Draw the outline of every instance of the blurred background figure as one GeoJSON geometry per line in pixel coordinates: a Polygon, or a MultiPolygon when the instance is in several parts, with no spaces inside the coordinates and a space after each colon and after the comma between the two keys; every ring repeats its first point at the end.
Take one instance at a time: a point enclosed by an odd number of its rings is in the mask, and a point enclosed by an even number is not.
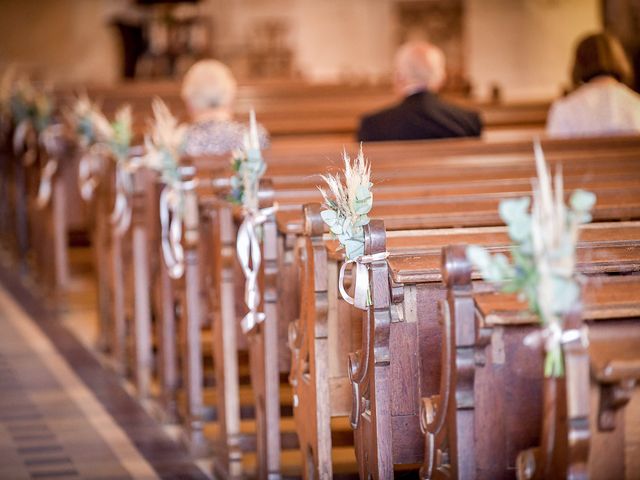
{"type": "Polygon", "coordinates": [[[396,54],[394,64],[394,87],[404,98],[400,104],[365,117],[361,121],[358,137],[359,141],[409,140],[447,138],[454,137],[481,136],[482,123],[477,113],[450,104],[438,98],[438,93],[446,81],[445,58],[443,52],[437,47],[427,42],[411,41],[402,45],[396,54]]]}
{"type": "Polygon", "coordinates": [[[640,132],[640,96],[628,87],[634,81],[631,66],[619,41],[613,35],[606,33],[596,33],[583,38],[577,45],[572,71],[572,79],[575,90],[567,96],[554,102],[549,112],[547,127],[547,134],[554,136],[582,136],[628,134],[640,132]]]}
{"type": "MultiPolygon", "coordinates": [[[[181,95],[185,103],[191,119],[192,124],[187,134],[186,152],[191,156],[208,155],[219,155],[224,154],[242,146],[244,135],[247,130],[247,125],[233,120],[233,108],[237,87],[236,82],[229,68],[217,60],[208,59],[200,61],[193,65],[186,74],[182,84],[181,95]]],[[[260,145],[264,148],[268,145],[268,134],[263,127],[259,126],[260,145]]]]}

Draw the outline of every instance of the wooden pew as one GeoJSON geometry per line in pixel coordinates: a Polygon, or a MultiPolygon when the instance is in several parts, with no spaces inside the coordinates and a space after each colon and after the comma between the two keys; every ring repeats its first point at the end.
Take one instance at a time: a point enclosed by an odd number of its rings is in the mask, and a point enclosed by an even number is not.
{"type": "MultiPolygon", "coordinates": [[[[318,304],[309,306],[309,298],[313,297],[313,293],[304,293],[300,295],[303,300],[303,310],[301,314],[301,318],[305,316],[304,308],[310,308],[311,310],[308,316],[313,317],[316,313],[312,310],[315,308],[321,313],[317,313],[318,316],[321,320],[323,317],[323,312],[326,307],[326,300],[322,300],[322,295],[319,295],[318,304]]],[[[300,373],[304,368],[311,372],[309,375],[313,378],[315,364],[314,366],[312,360],[307,364],[304,359],[301,359],[299,368],[296,367],[296,361],[294,358],[292,366],[292,372],[296,372],[297,375],[300,375],[305,372],[300,373]]],[[[315,271],[316,278],[321,279],[326,278],[333,279],[335,287],[335,279],[337,276],[337,267],[333,267],[332,272],[334,274],[330,274],[325,270],[315,271]]],[[[287,225],[284,221],[280,228],[281,231],[286,233],[295,234],[297,230],[298,232],[299,226],[296,226],[295,222],[291,225],[287,226],[287,225]]],[[[324,334],[318,332],[318,338],[316,338],[315,346],[307,345],[306,344],[304,348],[308,351],[306,352],[311,352],[315,349],[322,349],[317,345],[322,341],[323,335],[326,337],[326,331],[324,334]]],[[[308,419],[312,417],[312,412],[318,412],[318,410],[313,407],[306,409],[304,414],[300,415],[301,418],[308,423],[308,419]]],[[[317,258],[314,265],[315,269],[320,268],[322,269],[323,260],[317,258]]],[[[305,254],[305,260],[306,261],[302,262],[307,264],[313,260],[308,259],[312,256],[308,250],[305,254]]],[[[454,224],[458,224],[463,225],[464,223],[463,218],[457,219],[453,218],[454,224]]],[[[333,409],[333,403],[320,400],[318,403],[320,405],[331,405],[333,409]]],[[[310,222],[309,216],[307,216],[306,224],[307,226],[307,231],[309,232],[310,225],[314,222],[310,222]]],[[[316,383],[322,385],[326,385],[328,382],[322,379],[316,383]]],[[[426,224],[429,226],[438,226],[437,222],[431,221],[433,222],[426,224]]],[[[316,463],[316,465],[326,465],[327,461],[325,456],[325,461],[316,463]]],[[[303,278],[307,278],[312,274],[304,273],[300,275],[303,278]]],[[[316,228],[322,231],[322,223],[320,222],[316,228]]],[[[299,385],[302,382],[299,380],[296,382],[295,378],[293,381],[295,385],[299,385]]],[[[307,272],[315,270],[311,268],[303,269],[303,271],[307,272]]],[[[328,423],[325,416],[324,428],[326,433],[326,426],[328,423]]],[[[314,292],[313,288],[304,289],[305,291],[314,292]]],[[[305,342],[298,342],[297,348],[302,348],[300,344],[305,342]]],[[[294,347],[294,356],[299,355],[294,347]]],[[[301,425],[299,430],[305,429],[305,425],[301,425]]],[[[311,447],[312,452],[315,454],[316,450],[315,448],[311,447]]],[[[620,210],[618,210],[618,214],[626,215],[620,210]]],[[[316,327],[322,332],[324,327],[316,327]]],[[[293,338],[295,344],[296,335],[294,333],[293,338]]],[[[615,211],[611,210],[610,213],[613,213],[615,219],[615,211]]],[[[394,212],[388,211],[387,215],[391,214],[394,212]]],[[[446,226],[446,225],[440,222],[440,226],[446,226]]],[[[313,332],[315,327],[311,327],[311,332],[313,332]]],[[[289,244],[294,243],[293,241],[288,241],[289,244]]],[[[306,429],[309,430],[310,426],[307,425],[306,429]]],[[[325,447],[324,452],[329,451],[325,447]]],[[[319,322],[323,325],[326,325],[321,321],[319,322]]],[[[312,337],[310,333],[307,338],[312,337]]],[[[304,281],[301,285],[305,286],[304,281]]],[[[496,221],[500,222],[499,221],[496,216],[496,221]]],[[[332,389],[336,390],[335,389],[332,384],[332,389]]],[[[400,217],[403,215],[399,214],[398,216],[400,217]]],[[[319,413],[315,413],[315,415],[319,415],[319,413]]],[[[303,440],[300,442],[304,444],[303,440]]],[[[316,219],[319,221],[319,218],[316,219]]],[[[407,213],[405,210],[405,214],[407,213]]],[[[483,220],[483,222],[487,219],[483,220]]],[[[326,366],[326,359],[325,364],[326,366]]]]}
{"type": "MultiPolygon", "coordinates": [[[[439,249],[449,242],[472,240],[476,243],[498,247],[509,241],[503,226],[491,228],[449,229],[391,233],[386,248],[390,253],[388,274],[386,261],[372,264],[372,289],[376,276],[385,279],[386,286],[371,291],[379,294],[383,304],[375,303],[368,321],[366,312],[363,318],[362,350],[349,357],[349,376],[358,386],[354,395],[361,391],[371,403],[358,422],[356,437],[359,441],[359,462],[376,474],[373,465],[378,459],[378,475],[382,478],[389,474],[394,463],[421,462],[423,453],[418,418],[420,392],[438,392],[439,370],[432,360],[439,361],[440,335],[437,319],[437,301],[445,296],[440,284],[439,249]],[[392,424],[400,432],[392,436],[388,430],[376,435],[376,427],[390,429],[392,424]],[[375,338],[373,315],[382,335],[375,338]],[[377,355],[387,358],[376,363],[372,359],[377,355]],[[432,377],[419,379],[420,372],[432,377]],[[416,264],[419,255],[421,263],[416,264]]],[[[303,269],[302,313],[293,335],[297,348],[293,350],[292,372],[297,382],[296,394],[300,397],[300,419],[307,418],[306,429],[312,429],[307,419],[313,414],[356,411],[358,405],[347,392],[346,352],[359,342],[357,335],[350,334],[349,318],[353,316],[337,295],[337,269],[341,256],[334,253],[335,243],[323,241],[323,225],[315,209],[308,209],[308,228],[315,229],[316,234],[306,241],[301,253],[303,269]],[[340,356],[334,367],[325,361],[340,356]],[[308,341],[314,334],[317,338],[315,342],[308,341]]],[[[629,242],[637,238],[638,223],[634,222],[629,230],[621,233],[616,251],[638,257],[638,245],[629,253],[629,242]]],[[[603,227],[592,225],[584,234],[585,241],[595,245],[603,238],[603,227]]],[[[585,269],[600,260],[586,258],[581,267],[585,269]]],[[[614,264],[608,268],[639,268],[627,261],[622,266],[614,264]]],[[[327,450],[326,437],[316,448],[327,450]]],[[[618,228],[616,224],[608,224],[607,228],[618,228]]],[[[317,467],[327,468],[322,461],[317,467]]]]}
{"type": "MultiPolygon", "coordinates": [[[[233,240],[232,239],[232,241],[233,241],[233,240]]],[[[194,358],[195,358],[195,357],[194,356],[194,358]]]]}
{"type": "MultiPolygon", "coordinates": [[[[246,118],[250,110],[254,109],[269,132],[275,137],[305,136],[309,137],[330,135],[345,140],[354,138],[360,119],[363,115],[391,105],[399,101],[387,86],[345,85],[311,85],[298,82],[278,85],[240,85],[234,107],[237,118],[246,118]]],[[[516,135],[519,130],[529,137],[531,131],[542,132],[546,119],[549,102],[518,103],[482,102],[473,101],[456,95],[446,95],[447,99],[464,107],[477,110],[482,114],[488,136],[494,132],[509,131],[516,135]]],[[[186,111],[179,94],[180,85],[176,83],[159,83],[132,82],[110,87],[90,86],[87,90],[92,98],[101,99],[106,113],[110,113],[123,103],[131,103],[138,118],[146,118],[150,113],[150,100],[156,96],[163,98],[173,112],[186,119],[186,111]]],[[[73,88],[60,88],[59,95],[64,102],[70,97],[73,88]]],[[[142,126],[144,122],[135,121],[142,126]]]]}
{"type": "MultiPolygon", "coordinates": [[[[640,341],[640,277],[633,275],[602,277],[602,272],[612,272],[603,261],[593,263],[592,271],[599,274],[589,279],[584,289],[582,311],[578,310],[567,319],[567,328],[583,328],[589,344],[574,340],[564,345],[567,377],[558,379],[542,379],[542,347],[534,348],[522,346],[523,336],[539,328],[536,319],[522,313],[522,306],[504,294],[482,293],[471,283],[472,270],[460,247],[450,247],[443,251],[443,274],[447,287],[447,299],[443,304],[443,334],[442,375],[439,394],[424,399],[423,420],[427,436],[424,473],[425,478],[439,478],[444,474],[449,478],[508,478],[514,476],[518,451],[525,450],[516,464],[520,478],[624,478],[624,425],[619,421],[630,392],[640,376],[637,366],[640,341]],[[624,393],[618,402],[608,403],[611,385],[617,385],[624,393]],[[594,408],[589,389],[589,384],[599,392],[599,408],[594,408]]],[[[637,272],[638,260],[627,258],[621,265],[623,270],[637,272]]]]}
{"type": "MultiPolygon", "coordinates": [[[[293,283],[291,279],[292,278],[287,277],[287,278],[285,281],[285,283],[293,283]]],[[[271,295],[269,295],[270,301],[273,302],[278,300],[275,300],[271,299],[271,295]]],[[[283,230],[288,233],[286,228],[283,230]]],[[[273,290],[277,292],[277,288],[273,290]]],[[[278,194],[277,190],[276,192],[276,196],[278,194]]],[[[272,356],[275,358],[275,355],[272,356]]],[[[274,350],[274,352],[276,351],[278,350],[274,350]]],[[[276,424],[278,423],[273,422],[276,424]]],[[[279,271],[282,272],[282,270],[279,271]]],[[[295,192],[298,193],[300,192],[295,192]]],[[[278,317],[281,318],[283,317],[278,317]]],[[[397,208],[396,206],[395,208],[397,208]]],[[[265,309],[266,311],[266,308],[265,309]]]]}

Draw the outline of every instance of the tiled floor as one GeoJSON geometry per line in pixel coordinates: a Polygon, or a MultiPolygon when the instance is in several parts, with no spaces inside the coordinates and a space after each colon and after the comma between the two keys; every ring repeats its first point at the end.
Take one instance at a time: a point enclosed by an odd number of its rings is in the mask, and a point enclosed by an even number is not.
{"type": "Polygon", "coordinates": [[[86,389],[49,342],[28,317],[4,292],[0,292],[0,329],[3,333],[0,337],[0,435],[0,478],[14,479],[25,478],[68,478],[101,479],[158,478],[152,468],[137,451],[91,393],[86,389]]]}
{"type": "MultiPolygon", "coordinates": [[[[50,311],[5,268],[0,267],[0,479],[5,480],[37,478],[135,479],[204,479],[208,478],[188,456],[184,448],[167,436],[158,423],[126,392],[118,378],[100,365],[96,358],[63,324],[60,317],[50,311]]],[[[83,340],[89,342],[90,332],[83,340]]]]}

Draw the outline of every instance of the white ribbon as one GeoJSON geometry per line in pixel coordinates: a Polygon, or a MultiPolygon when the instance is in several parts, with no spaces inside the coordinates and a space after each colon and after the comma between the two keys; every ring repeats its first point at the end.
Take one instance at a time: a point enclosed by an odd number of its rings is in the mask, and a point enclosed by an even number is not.
{"type": "Polygon", "coordinates": [[[36,201],[36,207],[43,210],[50,202],[52,191],[52,184],[53,178],[58,168],[58,162],[57,157],[61,154],[59,144],[55,141],[63,134],[63,125],[59,124],[47,127],[40,135],[40,142],[47,153],[48,159],[41,172],[39,186],[36,201]]]}
{"type": "Polygon", "coordinates": [[[50,202],[52,191],[52,180],[58,168],[58,161],[54,158],[50,158],[45,165],[41,173],[37,197],[36,200],[36,206],[39,210],[45,208],[50,202]]]}
{"type": "Polygon", "coordinates": [[[241,322],[241,327],[244,333],[248,332],[265,319],[265,313],[257,311],[260,303],[260,293],[258,283],[258,276],[261,263],[261,251],[260,242],[257,236],[256,231],[257,227],[265,222],[269,216],[273,214],[277,209],[277,204],[272,207],[247,213],[238,231],[236,247],[237,247],[237,255],[246,279],[245,290],[245,302],[249,310],[241,322]]]}
{"type": "Polygon", "coordinates": [[[13,140],[13,149],[15,154],[21,153],[25,146],[25,142],[27,134],[28,129],[30,125],[29,120],[22,120],[16,127],[14,131],[13,140]]]}
{"type": "Polygon", "coordinates": [[[36,153],[35,146],[29,139],[29,131],[32,126],[29,120],[22,120],[15,128],[13,139],[13,148],[16,155],[23,153],[22,162],[25,167],[32,166],[36,159],[36,153]]]}
{"type": "Polygon", "coordinates": [[[338,284],[340,293],[343,299],[348,303],[362,310],[366,310],[370,304],[369,293],[369,282],[368,269],[367,265],[377,261],[383,261],[389,256],[389,252],[385,251],[370,255],[364,255],[352,260],[348,260],[342,264],[340,271],[338,284]],[[346,269],[349,264],[355,264],[355,271],[352,271],[354,287],[354,297],[350,296],[344,287],[344,278],[346,269]]]}
{"type": "Polygon", "coordinates": [[[116,196],[113,210],[110,217],[110,221],[114,226],[114,231],[118,236],[122,236],[128,229],[130,225],[132,213],[129,198],[133,188],[133,184],[132,175],[140,165],[140,159],[135,157],[127,161],[121,160],[116,163],[116,180],[115,184],[116,190],[116,196]]]}
{"type": "Polygon", "coordinates": [[[174,279],[180,278],[184,272],[184,251],[181,243],[184,206],[184,198],[183,191],[195,188],[195,181],[181,182],[177,185],[167,184],[163,189],[160,196],[159,205],[159,210],[161,226],[161,244],[164,260],[167,267],[169,276],[174,279]]]}
{"type": "Polygon", "coordinates": [[[552,351],[560,345],[579,340],[586,349],[589,343],[587,334],[584,328],[563,330],[557,322],[552,322],[544,328],[535,331],[525,336],[523,340],[524,345],[531,348],[537,348],[543,343],[546,351],[552,351]]]}
{"type": "Polygon", "coordinates": [[[102,161],[101,157],[91,149],[84,153],[80,159],[78,166],[78,184],[81,197],[88,202],[93,198],[93,195],[99,183],[99,174],[102,168],[102,161]]]}

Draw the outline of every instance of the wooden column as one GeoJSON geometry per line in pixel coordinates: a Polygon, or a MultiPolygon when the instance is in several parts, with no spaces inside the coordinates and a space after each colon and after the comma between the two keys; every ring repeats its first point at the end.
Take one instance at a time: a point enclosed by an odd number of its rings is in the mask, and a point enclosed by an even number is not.
{"type": "Polygon", "coordinates": [[[238,358],[237,319],[235,300],[236,235],[231,209],[226,202],[221,202],[218,209],[218,223],[220,238],[220,254],[221,276],[219,280],[220,290],[220,320],[214,323],[213,344],[216,385],[218,392],[217,407],[220,436],[214,447],[214,474],[226,478],[234,478],[241,477],[242,473],[240,442],[240,412],[238,358]]]}
{"type": "Polygon", "coordinates": [[[134,286],[134,343],[135,358],[134,360],[135,378],[138,396],[143,399],[148,397],[150,392],[152,361],[151,314],[151,305],[149,273],[150,269],[147,228],[147,190],[149,186],[149,176],[150,172],[145,169],[140,169],[134,175],[134,192],[132,198],[132,251],[134,286]]]}
{"type": "MultiPolygon", "coordinates": [[[[183,345],[183,383],[186,390],[187,404],[186,434],[189,447],[192,453],[197,456],[208,454],[208,447],[203,432],[203,371],[201,342],[202,306],[200,295],[199,251],[198,246],[199,236],[198,227],[198,201],[194,186],[185,189],[184,198],[183,246],[184,250],[184,297],[181,322],[183,345]]],[[[195,168],[190,166],[180,167],[181,179],[186,184],[194,182],[195,168]]]]}
{"type": "MultiPolygon", "coordinates": [[[[259,478],[280,478],[280,452],[281,448],[280,423],[278,319],[277,303],[278,299],[277,284],[278,270],[277,266],[278,252],[277,240],[278,236],[274,215],[272,213],[262,225],[261,294],[261,308],[265,315],[265,320],[248,333],[252,383],[255,401],[258,468],[259,478]]],[[[273,188],[269,181],[262,181],[260,188],[260,208],[269,208],[273,206],[273,188]]]]}

